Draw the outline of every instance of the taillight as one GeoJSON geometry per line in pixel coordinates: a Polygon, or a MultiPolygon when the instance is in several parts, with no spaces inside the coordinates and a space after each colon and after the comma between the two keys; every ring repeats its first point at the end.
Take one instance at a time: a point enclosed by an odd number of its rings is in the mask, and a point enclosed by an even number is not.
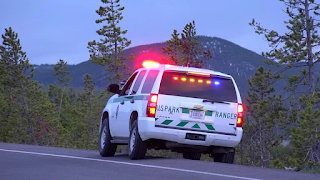
{"type": "Polygon", "coordinates": [[[157,104],[158,96],[157,94],[151,94],[148,101],[147,108],[146,116],[149,117],[155,117],[156,108],[157,104]]]}
{"type": "Polygon", "coordinates": [[[237,121],[237,127],[242,127],[243,121],[243,116],[244,108],[243,104],[240,104],[239,102],[237,109],[238,114],[237,121]]]}

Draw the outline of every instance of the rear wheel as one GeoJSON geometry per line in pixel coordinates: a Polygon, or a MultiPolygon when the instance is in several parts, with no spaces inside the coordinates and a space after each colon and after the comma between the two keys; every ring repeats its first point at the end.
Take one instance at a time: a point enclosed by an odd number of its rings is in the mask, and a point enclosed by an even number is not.
{"type": "Polygon", "coordinates": [[[234,162],[235,156],[235,152],[230,152],[228,153],[218,153],[214,155],[214,162],[219,162],[233,164],[234,162]]]}
{"type": "Polygon", "coordinates": [[[135,120],[132,125],[130,132],[130,138],[128,147],[129,149],[129,155],[130,159],[134,160],[137,159],[142,159],[144,158],[147,151],[147,146],[146,142],[142,141],[141,137],[140,137],[138,129],[138,125],[137,120],[135,120]]]}
{"type": "Polygon", "coordinates": [[[100,134],[99,143],[99,152],[102,157],[114,156],[115,153],[117,148],[117,144],[112,144],[111,141],[111,136],[109,128],[109,122],[107,117],[103,122],[100,134]]]}
{"type": "Polygon", "coordinates": [[[199,160],[201,159],[201,153],[183,153],[183,157],[184,159],[199,160]]]}

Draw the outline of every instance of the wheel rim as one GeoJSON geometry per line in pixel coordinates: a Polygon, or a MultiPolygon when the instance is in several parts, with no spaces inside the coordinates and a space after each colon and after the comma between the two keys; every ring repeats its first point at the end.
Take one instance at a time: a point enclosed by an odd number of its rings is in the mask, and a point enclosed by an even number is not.
{"type": "Polygon", "coordinates": [[[106,127],[104,127],[101,133],[102,133],[100,143],[101,148],[104,148],[106,136],[107,136],[107,132],[105,131],[107,131],[106,127]]]}
{"type": "Polygon", "coordinates": [[[130,139],[130,151],[132,152],[134,148],[134,147],[135,143],[134,145],[135,141],[136,133],[136,129],[135,127],[132,131],[130,139]]]}

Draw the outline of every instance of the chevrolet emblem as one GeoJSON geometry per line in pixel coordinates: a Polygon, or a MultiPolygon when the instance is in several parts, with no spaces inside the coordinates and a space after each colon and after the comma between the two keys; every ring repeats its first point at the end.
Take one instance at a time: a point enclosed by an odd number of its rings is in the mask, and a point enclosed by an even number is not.
{"type": "Polygon", "coordinates": [[[199,105],[194,105],[194,108],[199,109],[201,109],[205,106],[199,105]]]}

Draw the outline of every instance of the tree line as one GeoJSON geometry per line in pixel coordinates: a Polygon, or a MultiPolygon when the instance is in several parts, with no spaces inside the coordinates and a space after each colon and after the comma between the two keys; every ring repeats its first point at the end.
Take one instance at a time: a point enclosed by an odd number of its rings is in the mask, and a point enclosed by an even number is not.
{"type": "MultiPolygon", "coordinates": [[[[319,53],[320,38],[317,32],[320,26],[319,11],[319,5],[313,0],[278,0],[285,4],[288,19],[283,25],[289,30],[284,34],[280,34],[276,31],[264,27],[254,19],[248,24],[254,28],[255,33],[264,36],[272,50],[261,54],[266,58],[265,65],[258,68],[252,78],[248,79],[249,91],[244,96],[245,107],[244,130],[243,138],[237,149],[237,164],[283,169],[291,167],[295,170],[301,170],[319,172],[320,160],[320,114],[319,110],[320,100],[319,75],[315,68],[320,60],[319,53]],[[275,83],[285,82],[284,89],[275,89],[275,83]],[[266,69],[267,65],[275,66],[276,71],[266,69]],[[283,145],[284,140],[289,140],[289,144],[283,145]],[[288,71],[293,71],[293,75],[288,76],[288,71]]],[[[99,123],[101,112],[111,94],[103,90],[94,95],[95,84],[89,74],[84,75],[82,92],[76,94],[73,88],[68,86],[71,80],[67,67],[67,62],[60,59],[54,67],[55,72],[53,75],[58,77],[58,82],[50,85],[48,90],[44,89],[43,85],[33,79],[34,73],[26,54],[21,47],[18,35],[10,26],[2,35],[2,42],[0,49],[0,141],[6,142],[87,149],[97,149],[99,123]]],[[[95,40],[89,42],[87,47],[90,54],[90,61],[103,67],[109,72],[108,83],[119,83],[132,73],[126,62],[135,60],[134,56],[125,55],[124,50],[131,45],[131,41],[125,37],[128,30],[122,30],[119,24],[123,17],[122,13],[125,8],[120,5],[120,0],[101,0],[104,6],[100,6],[96,11],[100,18],[95,21],[103,26],[95,32],[101,37],[99,41],[95,40]]],[[[163,50],[162,62],[185,66],[211,69],[208,61],[213,55],[198,40],[194,20],[186,25],[181,33],[175,29],[163,50]]]]}

